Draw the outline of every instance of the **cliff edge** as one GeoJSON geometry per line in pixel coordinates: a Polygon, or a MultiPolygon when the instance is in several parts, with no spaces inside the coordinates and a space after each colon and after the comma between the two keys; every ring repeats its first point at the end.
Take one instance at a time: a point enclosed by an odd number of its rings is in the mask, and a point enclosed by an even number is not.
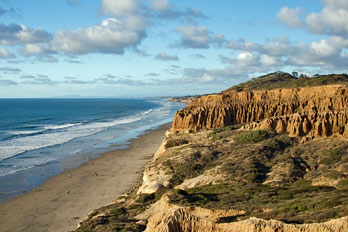
{"type": "Polygon", "coordinates": [[[193,101],[184,109],[176,113],[173,124],[173,129],[177,130],[181,130],[185,129],[189,130],[210,129],[233,125],[244,124],[246,129],[270,129],[274,130],[278,133],[286,133],[292,136],[305,137],[310,139],[335,135],[342,137],[347,138],[348,134],[347,128],[348,116],[348,88],[342,85],[326,85],[328,86],[309,87],[286,89],[262,90],[242,92],[232,91],[216,95],[205,96],[193,101]]]}
{"type": "Polygon", "coordinates": [[[121,197],[111,204],[90,213],[87,219],[81,222],[77,231],[152,231],[175,232],[201,231],[248,232],[252,231],[265,232],[348,232],[348,140],[348,100],[347,75],[328,75],[300,80],[288,74],[280,73],[267,75],[229,89],[218,94],[203,96],[190,102],[188,106],[175,114],[172,129],[168,131],[162,145],[144,171],[142,182],[132,192],[121,197]],[[297,86],[293,88],[283,88],[289,84],[297,86]]]}

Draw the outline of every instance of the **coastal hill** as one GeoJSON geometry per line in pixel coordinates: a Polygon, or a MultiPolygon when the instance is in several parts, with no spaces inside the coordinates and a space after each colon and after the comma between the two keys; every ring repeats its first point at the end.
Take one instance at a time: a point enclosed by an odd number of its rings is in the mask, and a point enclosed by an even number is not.
{"type": "Polygon", "coordinates": [[[319,76],[311,78],[297,78],[285,73],[280,73],[263,76],[254,80],[231,88],[217,95],[204,96],[198,99],[191,101],[187,107],[176,114],[174,118],[173,128],[178,130],[185,129],[189,129],[193,130],[218,128],[224,126],[241,124],[247,129],[270,129],[274,130],[278,133],[286,133],[292,136],[305,137],[307,140],[319,137],[325,137],[333,135],[344,137],[348,137],[348,87],[344,84],[348,83],[348,75],[333,75],[319,76]],[[331,83],[327,85],[318,85],[321,83],[331,83]],[[289,86],[298,86],[295,88],[285,88],[289,86]]]}
{"type": "Polygon", "coordinates": [[[91,212],[86,220],[82,221],[76,231],[155,231],[172,232],[187,231],[288,232],[339,232],[348,230],[348,140],[348,133],[348,76],[344,74],[309,77],[278,72],[263,76],[230,88],[218,94],[203,96],[190,102],[187,107],[175,114],[172,129],[168,131],[162,144],[144,171],[142,183],[134,190],[118,199],[110,205],[91,212]]]}

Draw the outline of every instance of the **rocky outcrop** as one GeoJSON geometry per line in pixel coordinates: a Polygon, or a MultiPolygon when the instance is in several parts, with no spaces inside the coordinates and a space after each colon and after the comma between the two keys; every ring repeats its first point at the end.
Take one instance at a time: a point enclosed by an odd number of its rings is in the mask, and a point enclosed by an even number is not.
{"type": "Polygon", "coordinates": [[[292,136],[298,136],[311,138],[318,137],[325,137],[333,135],[348,137],[348,88],[342,85],[329,85],[327,86],[310,87],[287,89],[277,89],[273,90],[240,92],[234,91],[225,92],[222,94],[205,96],[193,101],[184,109],[176,113],[173,123],[173,130],[193,130],[217,128],[224,126],[239,124],[245,124],[244,129],[260,129],[269,128],[273,129],[277,132],[287,133],[292,136]]]}
{"type": "Polygon", "coordinates": [[[81,225],[80,231],[135,231],[184,232],[193,231],[208,232],[213,231],[226,232],[348,232],[347,204],[348,174],[348,141],[335,138],[340,137],[348,138],[348,88],[342,85],[328,85],[326,86],[260,91],[245,91],[227,90],[220,94],[204,96],[191,102],[187,107],[176,114],[173,123],[173,128],[166,133],[166,137],[152,160],[146,167],[141,184],[129,194],[116,201],[112,205],[93,212],[81,225]],[[251,131],[231,130],[227,128],[220,130],[208,130],[215,128],[237,124],[248,130],[271,128],[280,134],[270,133],[259,141],[243,143],[239,140],[242,136],[255,133],[251,131]],[[280,133],[285,133],[294,137],[302,137],[302,141],[320,137],[324,138],[301,143],[301,139],[296,139],[280,133]],[[264,220],[269,218],[277,220],[264,220]],[[289,222],[305,223],[297,224],[289,222]]]}
{"type": "MultiPolygon", "coordinates": [[[[154,155],[154,156],[152,160],[147,166],[143,174],[142,183],[139,187],[137,191],[137,194],[150,194],[155,192],[160,189],[168,186],[169,184],[170,175],[166,174],[166,172],[157,167],[155,162],[160,156],[164,154],[166,150],[165,147],[166,142],[167,144],[167,139],[165,138],[157,151],[154,155]]],[[[168,136],[168,132],[167,131],[166,136],[167,137],[168,136]]]]}
{"type": "Polygon", "coordinates": [[[253,217],[246,220],[226,223],[224,220],[232,220],[242,215],[246,212],[235,210],[211,210],[199,208],[182,207],[174,205],[168,203],[168,199],[165,195],[162,199],[155,204],[147,211],[138,217],[144,217],[151,215],[148,219],[147,227],[146,231],[172,232],[191,231],[209,232],[213,231],[218,232],[343,232],[348,231],[348,217],[332,220],[324,223],[302,224],[288,224],[275,220],[265,220],[253,217]]]}

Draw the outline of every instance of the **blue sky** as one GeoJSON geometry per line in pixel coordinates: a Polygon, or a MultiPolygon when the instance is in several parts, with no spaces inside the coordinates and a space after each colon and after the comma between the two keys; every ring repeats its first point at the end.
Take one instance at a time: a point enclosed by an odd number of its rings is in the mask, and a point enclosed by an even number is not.
{"type": "Polygon", "coordinates": [[[0,97],[44,97],[67,96],[130,97],[159,96],[197,94],[218,92],[238,83],[243,82],[262,74],[280,70],[290,72],[295,71],[312,75],[316,73],[347,73],[348,61],[348,0],[247,0],[243,1],[221,0],[216,1],[204,0],[56,0],[0,0],[0,97]]]}

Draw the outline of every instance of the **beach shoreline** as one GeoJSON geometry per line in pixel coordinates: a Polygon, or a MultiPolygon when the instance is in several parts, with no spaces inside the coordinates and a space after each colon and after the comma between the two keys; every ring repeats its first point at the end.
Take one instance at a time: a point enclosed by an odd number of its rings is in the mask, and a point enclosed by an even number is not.
{"type": "Polygon", "coordinates": [[[139,184],[145,165],[149,162],[160,145],[165,135],[165,131],[171,127],[171,122],[158,127],[157,129],[147,131],[138,138],[130,140],[129,148],[123,149],[118,149],[101,154],[100,157],[90,160],[77,168],[69,169],[58,175],[51,177],[42,184],[32,191],[19,196],[0,204],[0,225],[1,231],[53,231],[57,232],[74,230],[77,226],[78,222],[84,219],[90,211],[109,204],[118,197],[131,190],[139,184]]]}

